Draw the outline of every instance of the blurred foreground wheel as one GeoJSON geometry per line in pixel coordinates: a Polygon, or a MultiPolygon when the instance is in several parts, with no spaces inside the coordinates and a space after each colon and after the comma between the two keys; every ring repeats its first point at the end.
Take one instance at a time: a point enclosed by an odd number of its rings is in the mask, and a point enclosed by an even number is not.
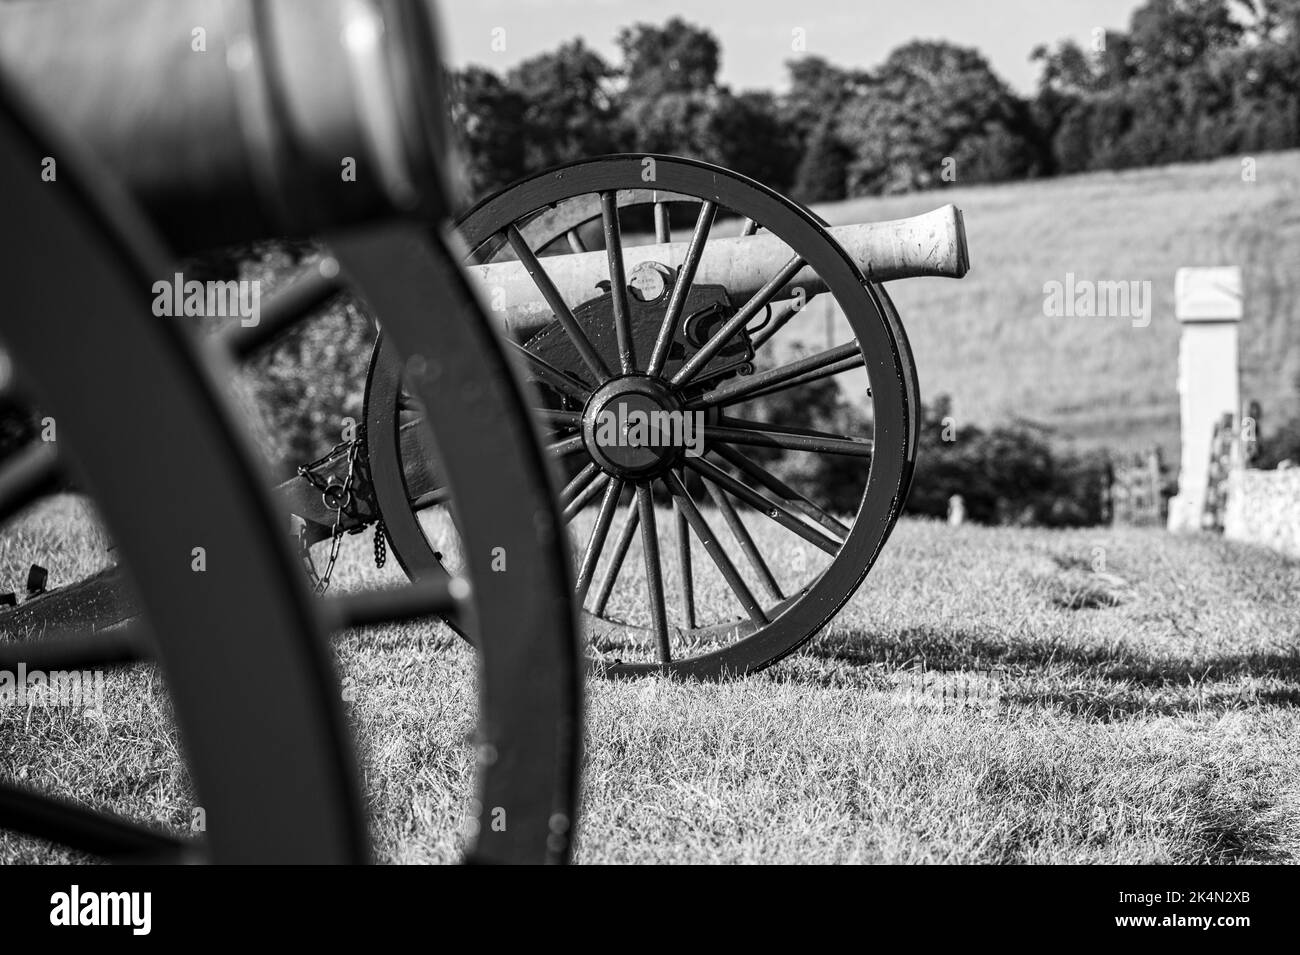
{"type": "MultiPolygon", "coordinates": [[[[0,670],[94,670],[156,659],[165,673],[193,780],[207,817],[207,835],[196,842],[9,782],[0,782],[0,827],[122,861],[364,862],[369,855],[353,760],[325,640],[330,630],[441,615],[483,630],[475,813],[479,825],[468,856],[474,862],[564,862],[575,827],[581,726],[580,673],[564,545],[546,467],[520,390],[453,257],[411,224],[332,235],[338,261],[311,281],[346,281],[385,315],[410,356],[415,392],[443,413],[430,415],[431,441],[447,454],[448,485],[469,541],[466,575],[419,580],[410,588],[312,601],[282,539],[284,519],[274,514],[216,386],[231,373],[220,355],[201,357],[188,328],[152,314],[153,283],[174,273],[148,228],[108,183],[83,177],[91,164],[24,114],[0,83],[0,175],[11,185],[11,205],[0,227],[8,302],[0,321],[0,340],[26,385],[58,419],[60,444],[28,447],[0,464],[0,518],[8,519],[73,475],[94,499],[136,588],[141,615],[124,630],[0,644],[0,670]],[[412,318],[411,301],[435,295],[456,315],[456,332],[433,340],[412,318]],[[492,576],[496,548],[509,550],[514,573],[492,576]],[[40,179],[44,156],[59,156],[57,185],[40,179]],[[480,441],[476,430],[490,422],[493,439],[480,441]],[[515,510],[496,503],[503,492],[516,502],[515,510]]],[[[269,305],[262,325],[225,340],[241,358],[310,313],[325,288],[299,289],[269,305]]]]}
{"type": "Polygon", "coordinates": [[[0,337],[18,374],[57,420],[59,441],[23,448],[0,465],[0,516],[7,520],[72,474],[91,493],[133,579],[144,611],[137,627],[107,633],[66,635],[0,645],[0,670],[97,670],[156,658],[164,672],[208,829],[202,841],[184,840],[128,819],[9,783],[0,783],[0,826],[118,860],[353,863],[369,858],[350,745],[337,701],[340,697],[317,619],[228,413],[215,396],[213,370],[199,361],[180,324],[155,318],[150,307],[154,279],[167,275],[166,260],[127,202],[78,176],[68,146],[56,146],[17,116],[0,86],[0,177],[7,185],[8,208],[0,227],[6,306],[0,318],[0,337]],[[57,182],[40,182],[42,157],[59,156],[57,182]]]}

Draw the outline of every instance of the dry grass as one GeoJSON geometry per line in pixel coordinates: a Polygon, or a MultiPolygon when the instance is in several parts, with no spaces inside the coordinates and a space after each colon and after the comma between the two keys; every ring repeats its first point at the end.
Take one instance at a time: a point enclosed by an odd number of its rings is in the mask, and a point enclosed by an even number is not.
{"type": "MultiPolygon", "coordinates": [[[[1179,863],[1297,861],[1300,841],[1300,563],[1207,537],[1178,538],[1153,531],[1056,532],[977,528],[904,521],[863,589],[829,629],[802,652],[759,676],[718,686],[648,680],[590,687],[585,802],[578,857],[582,862],[758,861],[1179,863]],[[917,666],[946,671],[1003,670],[996,696],[964,706],[903,692],[901,675],[917,666]]],[[[467,803],[474,704],[472,655],[446,628],[432,626],[353,632],[338,643],[338,664],[350,690],[377,855],[386,862],[446,862],[457,856],[456,830],[467,803]]],[[[0,710],[0,774],[183,828],[193,806],[160,679],[143,667],[110,677],[103,716],[43,710],[0,710]]],[[[84,525],[84,511],[65,497],[17,528],[0,548],[0,581],[19,583],[36,541],[63,535],[58,558],[45,557],[58,583],[98,565],[102,540],[84,525]]],[[[339,586],[366,586],[396,578],[369,565],[369,537],[349,539],[339,586]]],[[[0,860],[60,860],[67,856],[17,836],[0,835],[0,860]]],[[[754,526],[783,568],[794,563],[796,548],[781,532],[754,526]]],[[[729,601],[700,562],[696,567],[713,608],[729,601]]]]}

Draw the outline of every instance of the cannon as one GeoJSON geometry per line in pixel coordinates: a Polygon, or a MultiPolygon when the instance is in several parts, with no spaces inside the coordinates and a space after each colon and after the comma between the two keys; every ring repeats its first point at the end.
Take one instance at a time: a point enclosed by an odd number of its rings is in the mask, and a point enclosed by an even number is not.
{"type": "MultiPolygon", "coordinates": [[[[629,155],[581,161],[537,174],[481,201],[457,221],[468,270],[544,401],[537,411],[549,430],[548,446],[567,466],[561,500],[579,558],[576,587],[593,672],[611,677],[656,673],[711,679],[754,672],[795,651],[830,621],[863,581],[896,522],[911,483],[919,427],[919,387],[904,327],[881,282],[922,277],[962,278],[969,266],[962,215],[951,206],[910,219],[829,229],[810,211],[737,173],[678,157],[629,155]],[[686,424],[669,441],[633,441],[625,423],[632,416],[686,424]],[[836,469],[839,501],[823,500],[799,485],[799,473],[821,467],[836,469]],[[838,393],[851,403],[850,426],[832,432],[815,417],[838,393]],[[830,320],[843,338],[826,348],[805,347],[830,320]],[[627,572],[628,556],[639,541],[642,570],[627,572]],[[730,544],[714,529],[725,523],[730,544]]],[[[424,535],[418,512],[441,505],[437,459],[420,446],[413,427],[425,410],[402,387],[400,366],[381,335],[373,357],[366,395],[367,455],[372,492],[395,556],[414,579],[436,579],[445,561],[424,535]]]]}
{"type": "Polygon", "coordinates": [[[581,737],[581,678],[567,552],[548,463],[527,410],[531,403],[438,226],[449,205],[440,173],[445,135],[427,83],[439,75],[435,29],[428,5],[414,0],[245,3],[56,0],[0,6],[0,166],[10,202],[0,226],[7,302],[0,337],[14,364],[13,385],[58,415],[59,442],[37,442],[0,462],[0,516],[6,519],[63,485],[62,473],[94,497],[121,555],[115,595],[132,610],[128,624],[104,630],[108,612],[71,633],[67,620],[44,620],[22,639],[0,642],[0,670],[104,668],[157,660],[165,673],[208,828],[198,841],[7,781],[0,782],[0,826],[91,853],[130,861],[357,862],[369,857],[350,744],[324,642],[330,631],[439,614],[457,621],[480,642],[477,822],[468,857],[483,862],[564,862],[574,833],[581,737]],[[327,237],[333,253],[315,271],[373,302],[398,346],[410,393],[425,408],[420,439],[435,448],[468,559],[455,576],[403,589],[312,599],[280,534],[266,488],[220,389],[232,366],[305,315],[300,299],[269,303],[270,321],[203,340],[185,321],[155,316],[152,287],[175,273],[174,250],[316,230],[327,237]],[[354,192],[320,171],[335,147],[387,164],[385,173],[354,192]],[[436,298],[448,319],[435,338],[420,320],[424,303],[436,298]],[[194,25],[205,24],[215,57],[189,56],[194,25]],[[489,544],[511,548],[511,572],[491,573],[489,544]],[[267,199],[288,179],[298,183],[291,202],[267,199]],[[151,36],[152,44],[107,42],[115,33],[151,36]]]}
{"type": "MultiPolygon", "coordinates": [[[[490,316],[505,335],[509,356],[537,388],[535,410],[550,453],[564,469],[559,501],[579,556],[573,586],[593,673],[616,676],[655,672],[710,679],[753,672],[796,650],[828,623],[862,583],[894,526],[910,485],[919,428],[919,386],[904,326],[882,282],[929,277],[961,278],[969,267],[962,214],[951,206],[912,219],[829,228],[808,210],[740,174],[672,156],[624,155],[584,160],[533,175],[479,202],[456,220],[458,254],[490,316]],[[669,439],[631,433],[628,415],[668,426],[669,439]],[[809,349],[809,325],[840,332],[839,342],[809,349]],[[822,499],[818,474],[832,474],[836,499],[822,499]],[[641,572],[625,571],[629,555],[639,550],[641,572]],[[820,421],[838,401],[838,424],[820,421]]],[[[419,399],[400,350],[382,333],[370,360],[363,431],[274,489],[317,590],[328,587],[332,556],[318,572],[311,551],[371,525],[412,580],[438,586],[456,573],[422,517],[428,511],[456,511],[443,457],[419,422],[442,411],[419,399]]],[[[277,214],[276,228],[309,227],[323,208],[350,218],[369,208],[426,219],[438,212],[411,200],[408,187],[430,168],[403,120],[437,82],[406,92],[403,107],[372,112],[373,88],[389,88],[371,78],[371,95],[333,93],[356,114],[329,137],[292,140],[330,197],[295,201],[277,214]],[[361,200],[337,198],[338,142],[382,171],[361,200]]],[[[252,61],[306,101],[278,111],[286,117],[313,115],[311,85],[295,83],[294,58],[235,40],[227,43],[226,68],[202,85],[254,132],[279,127],[264,116],[278,98],[260,95],[235,73],[252,61]]],[[[340,277],[306,269],[241,340],[263,344],[347,286],[340,277]]],[[[274,135],[252,150],[223,146],[213,161],[244,172],[226,177],[234,190],[274,196],[281,182],[274,135]]],[[[168,209],[169,179],[206,179],[181,167],[164,175],[116,141],[103,151],[147,205],[168,209]]],[[[398,286],[377,261],[366,303],[384,329],[387,309],[403,307],[398,286]]],[[[112,575],[95,583],[99,613],[122,620],[135,610],[112,575]]],[[[420,319],[433,340],[442,343],[455,317],[427,295],[420,319]]],[[[420,357],[440,374],[457,364],[446,348],[430,348],[420,357]]],[[[345,62],[330,72],[343,77],[373,75],[345,62]]],[[[205,241],[225,231],[210,222],[205,241]]],[[[473,629],[449,620],[469,638],[473,629]]]]}

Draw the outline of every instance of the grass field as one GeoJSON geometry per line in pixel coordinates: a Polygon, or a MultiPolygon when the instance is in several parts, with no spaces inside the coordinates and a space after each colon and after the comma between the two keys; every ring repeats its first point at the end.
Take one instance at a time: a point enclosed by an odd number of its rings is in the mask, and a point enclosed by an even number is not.
{"type": "MultiPolygon", "coordinates": [[[[1173,537],[1157,531],[1031,531],[903,521],[866,584],[832,626],[801,652],[758,676],[717,686],[647,680],[590,687],[584,809],[577,857],[581,862],[1295,862],[1300,850],[1300,562],[1210,537],[1173,537]],[[983,673],[981,697],[959,704],[930,690],[916,692],[907,675],[921,667],[934,672],[983,673]]],[[[339,639],[336,655],[360,745],[363,784],[380,861],[454,861],[469,786],[474,702],[472,654],[449,630],[431,626],[358,630],[339,639]]],[[[194,807],[160,677],[148,666],[109,676],[102,713],[0,707],[0,775],[176,827],[187,827],[194,807]]],[[[29,561],[40,557],[61,584],[104,563],[104,544],[79,501],[65,497],[30,515],[0,544],[0,586],[18,588],[29,561]],[[33,552],[38,537],[59,547],[33,552]]],[[[372,568],[368,535],[349,539],[337,580],[344,589],[397,581],[396,571],[372,568]]],[[[0,862],[55,860],[67,857],[23,838],[0,833],[0,862]]],[[[793,546],[756,523],[752,530],[794,566],[793,546]]]]}
{"type": "Polygon", "coordinates": [[[1174,275],[1183,266],[1240,265],[1245,279],[1245,319],[1240,330],[1243,397],[1262,402],[1264,430],[1300,412],[1300,152],[1258,155],[1254,182],[1244,181],[1239,158],[1113,173],[1098,173],[988,187],[955,187],[939,192],[857,200],[817,207],[832,225],[909,216],[952,202],[964,210],[973,270],[961,281],[930,279],[894,283],[889,287],[907,327],[918,364],[923,398],[950,393],[959,421],[990,425],[1020,417],[1053,428],[1058,439],[1085,447],[1137,448],[1159,442],[1173,461],[1178,453],[1177,353],[1179,330],[1174,314],[1174,275]],[[1044,315],[1044,283],[1064,280],[1071,271],[1079,280],[1151,282],[1154,304],[1149,327],[1137,328],[1123,318],[1049,318],[1044,315]]]}

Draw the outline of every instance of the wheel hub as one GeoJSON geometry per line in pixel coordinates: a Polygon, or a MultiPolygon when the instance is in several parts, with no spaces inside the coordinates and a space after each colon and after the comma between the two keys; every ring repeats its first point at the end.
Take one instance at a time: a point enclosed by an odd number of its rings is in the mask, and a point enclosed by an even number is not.
{"type": "Polygon", "coordinates": [[[583,434],[587,449],[596,463],[609,474],[626,479],[652,479],[678,465],[684,454],[701,449],[703,437],[699,415],[685,410],[671,389],[661,380],[638,374],[609,380],[592,394],[583,412],[583,434]]]}

